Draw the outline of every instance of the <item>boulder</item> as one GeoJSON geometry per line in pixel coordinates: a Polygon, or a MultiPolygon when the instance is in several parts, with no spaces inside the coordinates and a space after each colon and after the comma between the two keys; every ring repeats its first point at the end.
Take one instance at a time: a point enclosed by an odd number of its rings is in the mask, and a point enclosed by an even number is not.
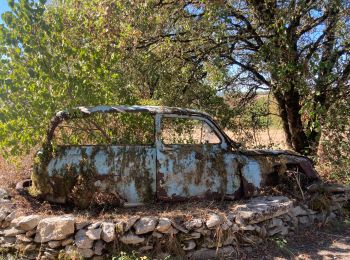
{"type": "Polygon", "coordinates": [[[101,224],[102,228],[101,237],[104,241],[108,243],[109,242],[113,241],[115,238],[115,227],[114,223],[110,222],[104,222],[101,224]]]}
{"type": "Polygon", "coordinates": [[[156,230],[160,232],[165,233],[172,227],[171,224],[171,223],[170,219],[166,218],[160,218],[158,224],[156,228],[156,230]]]}
{"type": "Polygon", "coordinates": [[[184,223],[185,228],[191,231],[192,230],[197,229],[201,227],[202,227],[203,222],[202,221],[202,220],[198,218],[194,218],[194,219],[188,221],[184,223]]]}
{"type": "Polygon", "coordinates": [[[206,226],[210,229],[211,228],[213,228],[221,224],[222,222],[222,220],[219,215],[218,215],[214,213],[210,213],[208,218],[206,222],[206,226]]]}
{"type": "Polygon", "coordinates": [[[151,232],[155,230],[157,223],[157,219],[154,217],[143,217],[137,221],[134,226],[136,235],[137,234],[143,234],[151,232]]]}
{"type": "Polygon", "coordinates": [[[12,220],[11,224],[21,229],[26,231],[30,231],[37,227],[37,226],[39,222],[43,217],[39,215],[31,215],[27,216],[21,216],[12,220]]]}
{"type": "Polygon", "coordinates": [[[89,238],[86,234],[87,231],[83,229],[80,229],[75,235],[75,245],[79,248],[83,249],[87,249],[92,248],[93,244],[93,240],[89,238]]]}
{"type": "Polygon", "coordinates": [[[127,233],[129,234],[126,234],[120,237],[120,239],[119,239],[122,243],[127,244],[139,244],[145,241],[145,238],[141,237],[131,233],[127,233]]]}
{"type": "Polygon", "coordinates": [[[293,204],[292,200],[286,197],[282,196],[266,196],[264,197],[257,197],[252,199],[245,203],[237,205],[232,208],[232,212],[235,216],[235,222],[243,225],[252,224],[258,223],[281,215],[285,214],[292,208],[293,204]]]}
{"type": "Polygon", "coordinates": [[[86,235],[88,237],[92,240],[99,240],[101,238],[102,228],[96,228],[98,229],[93,229],[87,230],[86,235]]]}
{"type": "Polygon", "coordinates": [[[75,227],[75,221],[74,217],[69,215],[64,215],[66,216],[61,216],[45,218],[43,219],[38,223],[36,235],[34,241],[38,243],[44,243],[53,240],[62,240],[66,238],[70,235],[74,233],[75,227]]]}

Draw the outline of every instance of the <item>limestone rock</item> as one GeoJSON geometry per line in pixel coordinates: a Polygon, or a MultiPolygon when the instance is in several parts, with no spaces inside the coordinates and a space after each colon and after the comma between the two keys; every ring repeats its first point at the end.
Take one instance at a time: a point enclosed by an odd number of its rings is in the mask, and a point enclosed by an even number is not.
{"type": "Polygon", "coordinates": [[[100,228],[96,229],[93,229],[87,230],[86,235],[87,236],[92,240],[97,240],[101,238],[102,229],[100,228]]]}
{"type": "Polygon", "coordinates": [[[129,233],[124,235],[119,239],[122,243],[127,244],[139,244],[143,242],[144,242],[145,238],[135,235],[131,233],[129,233]]]}
{"type": "Polygon", "coordinates": [[[11,223],[15,225],[17,227],[21,229],[26,231],[30,231],[37,227],[37,226],[39,222],[42,218],[42,216],[38,215],[31,215],[27,216],[21,216],[17,218],[13,219],[11,223]]]}
{"type": "Polygon", "coordinates": [[[90,224],[87,229],[89,230],[92,229],[96,229],[100,227],[102,223],[103,222],[95,222],[97,223],[90,224]]]}
{"type": "Polygon", "coordinates": [[[87,231],[83,229],[80,229],[75,235],[75,243],[78,248],[85,249],[92,248],[93,244],[93,240],[89,238],[86,234],[87,231]]]}
{"type": "Polygon", "coordinates": [[[191,240],[187,240],[189,241],[185,241],[183,247],[182,247],[184,251],[188,251],[193,250],[196,246],[196,245],[195,241],[191,240]]]}
{"type": "Polygon", "coordinates": [[[90,222],[88,221],[82,220],[84,221],[80,221],[76,222],[76,230],[79,230],[84,228],[90,224],[90,222]]]}
{"type": "Polygon", "coordinates": [[[156,227],[157,223],[157,219],[154,217],[143,217],[137,221],[134,226],[136,235],[137,234],[145,234],[154,231],[156,227]]]}
{"type": "Polygon", "coordinates": [[[101,237],[104,241],[108,243],[109,242],[113,241],[115,238],[115,227],[114,223],[110,222],[104,222],[100,225],[102,226],[102,230],[101,237]]]}
{"type": "Polygon", "coordinates": [[[13,228],[6,229],[3,231],[3,235],[6,237],[15,237],[17,235],[25,233],[25,231],[12,227],[13,228]]]}
{"type": "Polygon", "coordinates": [[[165,233],[172,227],[171,224],[171,223],[170,219],[166,218],[160,218],[158,224],[156,228],[156,230],[160,232],[165,233]]]}
{"type": "Polygon", "coordinates": [[[273,218],[270,223],[268,227],[270,228],[275,227],[282,227],[283,225],[283,221],[281,219],[277,218],[273,218]]]}
{"type": "Polygon", "coordinates": [[[28,237],[27,236],[23,234],[18,234],[20,235],[16,235],[16,240],[24,243],[29,243],[33,241],[33,239],[28,237]]]}
{"type": "Polygon", "coordinates": [[[129,218],[126,222],[125,229],[124,227],[124,232],[129,231],[132,226],[136,223],[136,221],[140,219],[140,216],[136,215],[137,216],[133,216],[129,218]]]}
{"type": "Polygon", "coordinates": [[[183,227],[183,226],[172,220],[171,219],[172,226],[176,229],[186,234],[190,232],[189,231],[183,227]]]}
{"type": "Polygon", "coordinates": [[[184,223],[185,228],[191,231],[192,230],[196,229],[201,228],[203,223],[201,219],[197,218],[195,218],[193,219],[188,221],[184,223]]]}
{"type": "Polygon", "coordinates": [[[217,226],[221,224],[222,223],[222,219],[217,214],[211,213],[208,218],[206,222],[206,225],[209,229],[217,226]]]}
{"type": "Polygon", "coordinates": [[[186,257],[189,259],[197,260],[204,259],[225,259],[229,257],[233,257],[237,258],[237,254],[236,251],[233,246],[228,246],[224,247],[216,249],[203,249],[197,250],[193,252],[187,254],[186,257]]]}
{"type": "Polygon", "coordinates": [[[15,210],[13,211],[8,215],[7,216],[5,219],[6,222],[10,222],[14,219],[16,218],[17,214],[17,213],[15,210]]]}
{"type": "Polygon", "coordinates": [[[38,243],[44,243],[53,240],[62,240],[66,238],[70,235],[74,233],[75,225],[75,220],[73,216],[67,215],[65,216],[50,217],[41,220],[38,225],[36,235],[34,241],[38,243]]]}
{"type": "Polygon", "coordinates": [[[49,247],[53,249],[55,249],[61,246],[61,241],[49,241],[48,244],[49,247]]]}
{"type": "Polygon", "coordinates": [[[261,222],[284,214],[288,212],[292,208],[293,204],[291,200],[286,197],[282,196],[266,196],[264,197],[258,197],[251,199],[245,203],[233,207],[232,212],[235,216],[235,222],[244,225],[249,224],[253,224],[261,222]]]}

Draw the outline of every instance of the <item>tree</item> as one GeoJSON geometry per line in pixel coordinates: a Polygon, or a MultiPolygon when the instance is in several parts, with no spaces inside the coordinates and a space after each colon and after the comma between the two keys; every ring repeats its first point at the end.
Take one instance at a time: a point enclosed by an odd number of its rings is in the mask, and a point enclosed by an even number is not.
{"type": "MultiPolygon", "coordinates": [[[[293,149],[302,153],[316,153],[322,131],[322,126],[327,120],[327,113],[331,107],[336,105],[340,99],[349,99],[350,53],[350,22],[349,18],[350,2],[341,0],[331,1],[297,0],[282,1],[268,0],[208,1],[164,1],[160,0],[154,5],[159,9],[169,10],[167,22],[163,27],[163,31],[172,32],[171,40],[175,42],[182,42],[182,52],[185,58],[196,59],[202,62],[209,62],[225,75],[219,80],[228,92],[238,88],[243,88],[248,97],[253,97],[252,93],[262,89],[271,91],[278,105],[286,137],[287,144],[293,149]]],[[[145,33],[143,45],[148,47],[155,44],[154,36],[148,37],[145,33]]]]}
{"type": "Polygon", "coordinates": [[[206,75],[203,64],[196,60],[183,60],[175,54],[183,47],[170,41],[171,34],[158,36],[164,41],[155,50],[145,49],[143,43],[138,41],[138,36],[143,29],[158,35],[167,17],[161,13],[157,15],[151,8],[153,2],[134,4],[129,1],[90,1],[56,0],[46,5],[45,1],[23,0],[16,2],[9,0],[10,12],[4,13],[2,17],[5,24],[0,26],[0,145],[2,153],[19,154],[28,151],[43,140],[50,120],[56,111],[77,106],[90,106],[104,104],[157,104],[200,107],[204,106],[208,109],[224,111],[225,105],[222,98],[216,96],[216,90],[208,84],[203,84],[202,80],[206,75]],[[132,27],[132,23],[137,23],[140,28],[132,27]]]}

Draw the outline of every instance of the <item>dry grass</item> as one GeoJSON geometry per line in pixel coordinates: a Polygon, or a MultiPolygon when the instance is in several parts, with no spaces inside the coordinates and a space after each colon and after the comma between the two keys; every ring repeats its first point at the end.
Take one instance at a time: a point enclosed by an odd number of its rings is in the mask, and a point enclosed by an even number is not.
{"type": "Polygon", "coordinates": [[[277,129],[274,128],[261,131],[254,131],[252,130],[238,133],[234,133],[231,131],[225,131],[229,137],[233,140],[240,142],[247,148],[251,149],[258,148],[281,149],[288,149],[285,139],[285,135],[283,129],[277,129]]]}

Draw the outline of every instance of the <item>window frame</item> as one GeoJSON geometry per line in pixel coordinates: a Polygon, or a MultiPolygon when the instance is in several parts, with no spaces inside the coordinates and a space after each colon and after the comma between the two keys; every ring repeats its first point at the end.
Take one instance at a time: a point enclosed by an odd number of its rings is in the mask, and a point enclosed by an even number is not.
{"type": "Polygon", "coordinates": [[[209,120],[204,117],[192,115],[188,115],[168,114],[161,114],[159,125],[159,137],[160,141],[163,146],[180,145],[186,145],[184,146],[195,145],[218,145],[223,146],[221,145],[226,144],[224,137],[219,129],[209,120]],[[163,142],[162,135],[163,118],[175,118],[194,120],[202,121],[202,122],[206,123],[219,140],[219,142],[217,143],[194,144],[190,144],[174,143],[168,144],[163,142]]]}
{"type": "Polygon", "coordinates": [[[56,136],[56,132],[60,127],[65,122],[76,120],[80,120],[98,113],[99,114],[145,114],[151,118],[152,118],[153,122],[151,124],[153,127],[152,139],[152,143],[129,143],[125,144],[117,143],[108,143],[93,144],[89,143],[79,144],[61,144],[55,143],[55,146],[64,148],[71,147],[82,147],[87,146],[92,147],[90,146],[97,147],[128,146],[140,146],[155,147],[156,145],[157,132],[156,129],[156,119],[155,114],[140,111],[134,112],[116,112],[112,111],[114,112],[99,112],[91,113],[90,115],[86,115],[83,117],[77,117],[67,118],[59,122],[56,126],[53,131],[53,135],[50,141],[52,145],[53,144],[56,136]]]}

